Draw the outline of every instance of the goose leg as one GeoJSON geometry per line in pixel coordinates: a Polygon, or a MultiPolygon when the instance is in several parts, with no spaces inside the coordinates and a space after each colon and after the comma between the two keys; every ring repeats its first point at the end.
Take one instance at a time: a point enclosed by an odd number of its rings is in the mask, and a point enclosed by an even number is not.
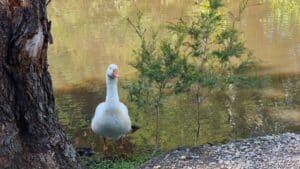
{"type": "Polygon", "coordinates": [[[103,137],[103,152],[106,156],[108,150],[107,141],[105,137],[103,137]]]}
{"type": "Polygon", "coordinates": [[[119,142],[120,142],[120,146],[118,146],[122,149],[123,149],[126,142],[125,137],[123,136],[121,136],[119,142]]]}
{"type": "Polygon", "coordinates": [[[124,146],[126,142],[125,137],[126,136],[122,136],[121,139],[121,145],[124,146]]]}

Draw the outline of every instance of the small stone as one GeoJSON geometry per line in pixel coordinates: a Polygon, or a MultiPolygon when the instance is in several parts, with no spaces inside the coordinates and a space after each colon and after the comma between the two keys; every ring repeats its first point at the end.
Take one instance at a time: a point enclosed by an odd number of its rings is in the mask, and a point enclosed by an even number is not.
{"type": "Polygon", "coordinates": [[[180,158],[180,160],[185,160],[186,158],[186,156],[182,155],[180,158]]]}
{"type": "Polygon", "coordinates": [[[216,165],[216,162],[210,162],[209,165],[216,165]]]}
{"type": "Polygon", "coordinates": [[[157,165],[152,168],[154,169],[160,169],[162,167],[159,165],[157,165]]]}
{"type": "Polygon", "coordinates": [[[199,156],[190,156],[194,159],[199,159],[201,157],[199,156]]]}

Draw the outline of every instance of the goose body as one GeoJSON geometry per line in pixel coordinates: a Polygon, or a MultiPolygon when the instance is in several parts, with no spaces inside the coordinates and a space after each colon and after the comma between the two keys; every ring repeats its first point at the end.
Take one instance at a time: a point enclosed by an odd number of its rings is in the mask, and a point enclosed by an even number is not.
{"type": "Polygon", "coordinates": [[[97,135],[110,138],[114,140],[118,139],[122,136],[126,134],[130,131],[131,127],[130,119],[128,115],[128,111],[125,105],[121,102],[109,103],[104,102],[104,103],[99,104],[96,109],[95,115],[92,121],[91,127],[92,129],[97,135]]]}
{"type": "Polygon", "coordinates": [[[116,140],[120,138],[126,134],[131,130],[131,123],[127,107],[123,103],[119,101],[117,81],[118,77],[118,70],[117,65],[111,63],[108,67],[106,74],[106,97],[105,102],[100,103],[96,108],[94,116],[91,123],[91,127],[94,133],[104,138],[104,144],[106,144],[105,138],[110,138],[116,140]]]}

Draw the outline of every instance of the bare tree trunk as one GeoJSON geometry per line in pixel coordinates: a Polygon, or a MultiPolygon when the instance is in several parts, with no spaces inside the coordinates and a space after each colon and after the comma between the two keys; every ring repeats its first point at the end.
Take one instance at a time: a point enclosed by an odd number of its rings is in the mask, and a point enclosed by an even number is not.
{"type": "Polygon", "coordinates": [[[159,121],[160,107],[162,96],[162,92],[164,84],[160,84],[159,91],[158,90],[158,95],[155,101],[155,145],[154,150],[152,154],[152,156],[155,155],[159,148],[159,135],[160,131],[158,130],[160,130],[159,125],[159,121]]]}
{"type": "Polygon", "coordinates": [[[155,116],[155,147],[154,152],[156,153],[159,148],[159,106],[156,106],[155,109],[156,109],[155,116]]]}
{"type": "Polygon", "coordinates": [[[196,119],[197,123],[196,129],[195,144],[196,145],[198,145],[200,140],[199,141],[200,137],[200,107],[201,101],[200,99],[199,88],[196,95],[197,103],[196,102],[197,106],[197,115],[196,119]]]}
{"type": "Polygon", "coordinates": [[[0,168],[47,168],[51,169],[60,168],[81,168],[78,163],[76,157],[76,153],[73,147],[68,141],[63,131],[58,122],[54,109],[54,100],[52,88],[51,78],[48,71],[47,54],[48,42],[51,41],[50,28],[46,13],[46,0],[0,0],[0,168]]]}
{"type": "Polygon", "coordinates": [[[233,120],[234,120],[233,117],[233,105],[235,101],[236,97],[236,90],[234,86],[234,85],[231,84],[230,86],[229,84],[229,88],[227,92],[228,102],[225,106],[227,107],[228,117],[228,122],[230,126],[230,127],[234,127],[235,124],[233,120]]]}

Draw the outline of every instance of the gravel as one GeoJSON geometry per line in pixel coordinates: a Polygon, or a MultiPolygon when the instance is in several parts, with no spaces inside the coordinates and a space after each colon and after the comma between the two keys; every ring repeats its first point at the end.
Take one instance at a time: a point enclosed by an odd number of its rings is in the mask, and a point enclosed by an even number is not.
{"type": "Polygon", "coordinates": [[[238,169],[242,168],[251,169],[300,169],[300,134],[285,133],[274,136],[267,136],[236,141],[230,142],[223,145],[213,145],[215,146],[206,145],[195,147],[180,147],[167,152],[151,159],[140,167],[142,169],[153,169],[151,168],[160,169],[214,169],[218,168],[223,169],[238,169]]]}

